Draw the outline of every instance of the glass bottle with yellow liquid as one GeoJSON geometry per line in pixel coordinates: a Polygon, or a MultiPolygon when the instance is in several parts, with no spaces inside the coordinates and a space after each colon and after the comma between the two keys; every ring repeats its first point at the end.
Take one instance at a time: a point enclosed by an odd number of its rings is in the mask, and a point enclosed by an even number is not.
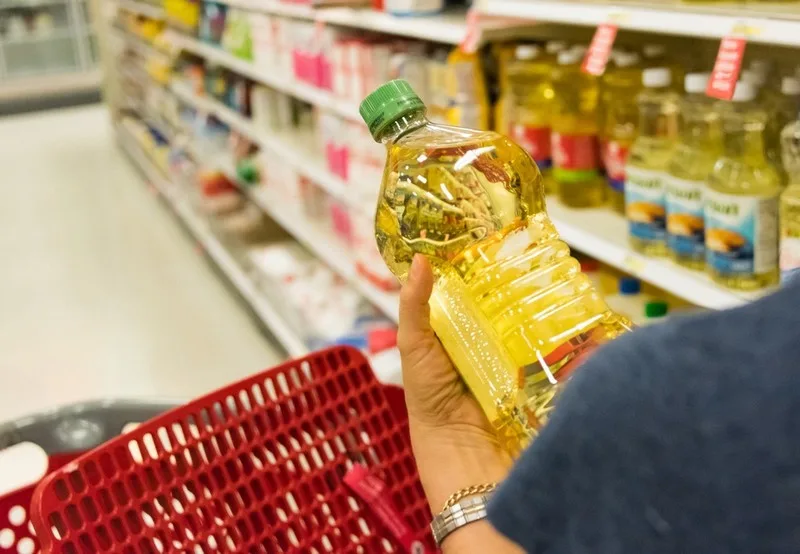
{"type": "Polygon", "coordinates": [[[671,157],[678,138],[679,95],[671,90],[671,71],[667,68],[650,68],[643,72],[642,81],[645,88],[638,97],[639,115],[638,135],[631,148],[626,166],[625,199],[625,211],[629,224],[629,241],[634,250],[649,255],[663,256],[667,254],[666,241],[666,216],[664,182],[667,165],[671,157]]]}
{"type": "Polygon", "coordinates": [[[723,285],[740,290],[752,290],[778,283],[778,198],[781,191],[781,181],[776,168],[771,165],[766,156],[765,133],[768,114],[754,102],[758,91],[750,84],[739,80],[736,86],[732,101],[721,106],[724,150],[709,176],[705,203],[706,267],[713,279],[723,285]]]}
{"type": "Polygon", "coordinates": [[[630,322],[610,310],[559,237],[547,215],[541,174],[526,151],[499,133],[433,124],[426,117],[424,104],[405,81],[392,81],[378,88],[362,102],[360,111],[375,140],[387,146],[387,157],[376,216],[376,238],[380,252],[392,272],[404,282],[414,254],[423,254],[430,260],[436,277],[430,305],[432,327],[509,452],[517,453],[547,420],[558,392],[571,373],[599,345],[630,329],[630,322]]]}
{"type": "Polygon", "coordinates": [[[605,168],[608,187],[609,203],[614,210],[621,214],[625,212],[624,186],[625,182],[625,167],[630,148],[635,138],[639,115],[636,100],[638,94],[642,87],[642,71],[639,57],[636,53],[620,52],[614,57],[615,67],[605,73],[602,79],[601,103],[603,116],[601,122],[600,138],[602,162],[605,168]]]}
{"type": "Polygon", "coordinates": [[[708,73],[690,73],[685,76],[685,95],[680,104],[680,139],[668,164],[665,180],[667,244],[670,256],[679,264],[692,269],[702,270],[705,265],[704,198],[707,179],[722,151],[722,137],[719,113],[715,108],[715,101],[705,95],[709,77],[708,73]]]}
{"type": "Polygon", "coordinates": [[[606,186],[600,172],[598,133],[598,111],[599,94],[598,79],[594,76],[581,71],[582,52],[574,47],[559,53],[557,65],[553,68],[552,83],[554,94],[551,123],[552,129],[551,141],[553,164],[552,173],[560,200],[569,207],[589,207],[603,205],[605,198],[606,186]]]}
{"type": "Polygon", "coordinates": [[[780,199],[780,252],[779,259],[781,284],[798,281],[800,277],[800,115],[795,120],[789,123],[784,129],[781,134],[783,165],[788,175],[789,185],[783,192],[780,199]]]}
{"type": "Polygon", "coordinates": [[[551,181],[548,177],[552,163],[551,158],[551,107],[554,95],[551,82],[552,64],[537,45],[521,45],[516,48],[514,59],[508,62],[506,80],[509,91],[509,121],[508,135],[531,156],[543,174],[546,192],[551,192],[548,186],[551,181]]]}

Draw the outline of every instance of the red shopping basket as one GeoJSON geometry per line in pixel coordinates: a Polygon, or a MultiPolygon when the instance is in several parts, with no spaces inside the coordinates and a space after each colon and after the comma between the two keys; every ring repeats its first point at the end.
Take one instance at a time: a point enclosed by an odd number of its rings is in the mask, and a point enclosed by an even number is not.
{"type": "Polygon", "coordinates": [[[407,434],[407,420],[401,390],[379,385],[363,355],[355,349],[337,347],[288,363],[225,388],[169,412],[108,443],[49,475],[34,492],[31,516],[44,552],[69,554],[108,552],[128,554],[239,552],[246,553],[380,553],[405,551],[396,535],[398,526],[421,540],[428,552],[434,551],[427,527],[431,517],[418,477],[407,434]],[[383,511],[363,501],[342,482],[349,471],[362,472],[369,471],[370,486],[380,482],[398,519],[392,526],[383,511]]]}
{"type": "MultiPolygon", "coordinates": [[[[47,471],[52,472],[77,458],[89,450],[116,436],[120,435],[128,424],[145,421],[175,406],[174,402],[147,402],[116,400],[104,400],[73,405],[26,417],[18,421],[0,425],[0,453],[6,454],[15,465],[36,463],[35,459],[10,449],[27,444],[36,445],[35,449],[26,449],[26,455],[35,452],[47,457],[47,471]]],[[[37,483],[27,484],[0,497],[0,554],[32,554],[40,549],[29,518],[32,495],[37,483]]]]}

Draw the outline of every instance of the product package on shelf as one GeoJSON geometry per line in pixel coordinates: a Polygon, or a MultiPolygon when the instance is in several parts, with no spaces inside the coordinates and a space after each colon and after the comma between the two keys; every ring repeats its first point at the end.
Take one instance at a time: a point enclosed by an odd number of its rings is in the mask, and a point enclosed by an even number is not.
{"type": "Polygon", "coordinates": [[[396,328],[394,324],[379,314],[350,286],[321,262],[294,242],[279,242],[251,250],[249,255],[251,265],[260,287],[286,317],[293,328],[306,330],[305,340],[312,350],[333,344],[347,344],[358,347],[367,354],[375,354],[395,345],[396,328]]]}

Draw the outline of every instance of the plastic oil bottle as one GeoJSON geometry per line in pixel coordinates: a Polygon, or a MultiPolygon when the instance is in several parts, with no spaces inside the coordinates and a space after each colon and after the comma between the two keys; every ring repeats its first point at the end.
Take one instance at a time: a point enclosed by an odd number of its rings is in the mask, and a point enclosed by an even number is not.
{"type": "Polygon", "coordinates": [[[515,142],[529,153],[545,177],[545,187],[550,180],[547,176],[551,167],[551,129],[550,114],[554,95],[551,80],[552,65],[548,61],[539,47],[534,45],[521,45],[516,48],[514,59],[509,62],[507,69],[507,82],[509,90],[509,103],[510,113],[508,134],[515,142]]]}
{"type": "Polygon", "coordinates": [[[715,102],[704,95],[710,74],[690,73],[685,76],[685,96],[681,102],[681,130],[680,139],[668,164],[665,182],[667,226],[667,243],[670,256],[679,264],[694,269],[703,269],[705,264],[704,194],[708,177],[722,152],[722,137],[719,113],[715,108],[715,102]]]}
{"type": "Polygon", "coordinates": [[[788,183],[788,175],[783,163],[783,150],[781,140],[781,134],[783,130],[790,122],[794,121],[800,107],[800,79],[792,76],[786,76],[781,79],[780,90],[779,94],[774,95],[771,103],[766,107],[770,110],[767,127],[767,154],[770,161],[779,171],[783,185],[788,183]]]}
{"type": "Polygon", "coordinates": [[[740,290],[752,290],[775,284],[778,280],[778,199],[781,189],[779,173],[769,162],[766,155],[765,134],[767,113],[755,103],[757,92],[751,84],[739,80],[736,86],[732,102],[724,104],[721,112],[723,132],[724,150],[709,177],[705,205],[706,251],[706,267],[713,279],[723,285],[740,290]]]}
{"type": "Polygon", "coordinates": [[[601,156],[606,173],[609,202],[612,208],[620,214],[625,213],[625,199],[624,194],[625,170],[629,149],[635,138],[639,114],[636,102],[637,96],[642,86],[642,71],[638,54],[627,52],[620,52],[614,57],[615,67],[603,75],[601,103],[603,112],[600,134],[601,156]]]}
{"type": "Polygon", "coordinates": [[[800,116],[785,127],[781,135],[783,162],[784,167],[788,175],[789,185],[783,192],[780,199],[780,252],[779,259],[781,280],[782,284],[797,280],[800,276],[800,116]]]}
{"type": "Polygon", "coordinates": [[[678,136],[679,95],[671,90],[671,74],[668,68],[652,68],[644,70],[642,80],[645,88],[638,97],[639,115],[638,135],[631,148],[626,166],[625,197],[625,211],[629,224],[629,237],[632,248],[639,252],[650,255],[666,255],[666,231],[664,179],[668,162],[672,155],[678,136]]]}
{"type": "Polygon", "coordinates": [[[552,74],[552,83],[554,94],[551,125],[552,129],[551,145],[553,162],[553,176],[561,201],[568,206],[575,207],[599,206],[604,203],[606,186],[600,172],[597,113],[599,98],[598,78],[581,71],[582,52],[574,47],[560,52],[552,74]]]}
{"type": "Polygon", "coordinates": [[[387,156],[376,216],[377,245],[390,270],[404,282],[414,254],[425,254],[435,271],[435,284],[430,304],[432,326],[508,451],[516,454],[547,420],[560,387],[581,362],[597,346],[630,329],[629,321],[611,311],[578,267],[547,215],[541,174],[527,153],[505,136],[492,132],[432,124],[426,117],[424,104],[405,81],[391,81],[367,96],[359,109],[374,138],[387,146],[387,156]]]}

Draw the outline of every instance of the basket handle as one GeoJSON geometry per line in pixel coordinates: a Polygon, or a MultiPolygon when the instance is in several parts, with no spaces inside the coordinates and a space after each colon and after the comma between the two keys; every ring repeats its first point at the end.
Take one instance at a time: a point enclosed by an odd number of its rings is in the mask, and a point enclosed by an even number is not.
{"type": "Polygon", "coordinates": [[[0,451],[24,442],[31,442],[42,448],[48,455],[84,452],[92,449],[121,434],[126,424],[143,422],[183,403],[165,400],[149,401],[121,400],[117,399],[86,402],[67,406],[44,412],[0,425],[0,451]]]}

